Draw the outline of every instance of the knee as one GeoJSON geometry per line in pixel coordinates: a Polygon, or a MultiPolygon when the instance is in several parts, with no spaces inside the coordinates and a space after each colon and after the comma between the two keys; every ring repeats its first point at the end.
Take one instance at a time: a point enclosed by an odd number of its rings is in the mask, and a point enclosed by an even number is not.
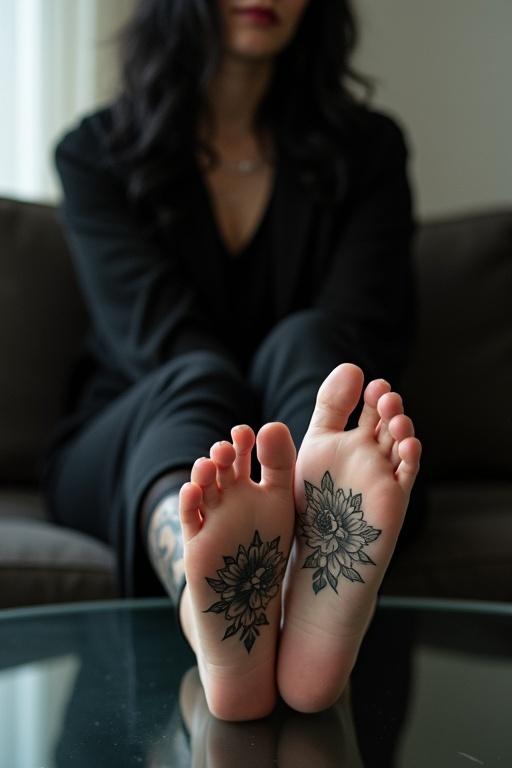
{"type": "Polygon", "coordinates": [[[334,341],[327,321],[323,313],[316,309],[308,309],[293,313],[277,323],[260,345],[254,356],[251,370],[255,380],[259,380],[258,371],[279,370],[287,375],[298,368],[302,372],[311,372],[323,377],[338,364],[343,361],[339,347],[334,341]]]}
{"type": "Polygon", "coordinates": [[[217,379],[230,379],[237,380],[241,378],[240,372],[235,364],[228,356],[224,356],[220,353],[209,350],[195,350],[178,356],[163,364],[150,375],[157,390],[165,389],[170,385],[174,390],[189,386],[194,382],[201,381],[205,379],[211,382],[217,379]]]}
{"type": "Polygon", "coordinates": [[[298,342],[302,343],[309,338],[315,337],[325,329],[325,321],[321,312],[315,309],[306,309],[294,313],[284,318],[277,323],[270,332],[263,343],[265,345],[280,345],[298,342]]]}
{"type": "Polygon", "coordinates": [[[238,421],[232,410],[247,409],[251,394],[237,367],[229,357],[215,352],[198,350],[178,356],[152,372],[142,385],[143,393],[139,391],[138,408],[132,429],[137,436],[156,420],[161,423],[169,423],[170,418],[174,426],[187,420],[189,424],[197,423],[201,416],[206,421],[238,421]]]}

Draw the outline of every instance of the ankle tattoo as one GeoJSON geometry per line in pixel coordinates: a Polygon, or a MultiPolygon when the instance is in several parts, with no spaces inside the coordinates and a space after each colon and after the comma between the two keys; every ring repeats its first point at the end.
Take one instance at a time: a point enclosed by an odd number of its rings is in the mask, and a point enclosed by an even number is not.
{"type": "Polygon", "coordinates": [[[240,632],[240,639],[249,654],[259,633],[258,627],[269,624],[265,612],[269,602],[279,594],[281,584],[287,564],[287,558],[278,549],[280,536],[269,542],[263,543],[256,529],[251,544],[246,548],[240,543],[236,557],[223,556],[225,567],[217,571],[218,579],[205,577],[211,588],[220,595],[221,599],[202,612],[211,612],[224,615],[227,621],[232,622],[225,631],[222,641],[240,632]]]}
{"type": "Polygon", "coordinates": [[[174,603],[177,604],[184,580],[183,540],[179,515],[179,509],[178,494],[171,494],[163,499],[154,510],[150,524],[148,540],[150,559],[160,579],[174,603]]]}
{"type": "Polygon", "coordinates": [[[331,474],[327,471],[323,476],[320,489],[309,482],[305,482],[306,508],[304,512],[298,513],[299,523],[298,535],[313,552],[306,558],[302,567],[315,569],[312,579],[313,591],[317,594],[328,585],[338,594],[338,581],[341,576],[353,582],[365,582],[355,566],[377,564],[364,552],[363,547],[378,538],[382,531],[372,527],[363,520],[362,493],[353,494],[351,489],[345,491],[340,488],[335,491],[331,474]]]}

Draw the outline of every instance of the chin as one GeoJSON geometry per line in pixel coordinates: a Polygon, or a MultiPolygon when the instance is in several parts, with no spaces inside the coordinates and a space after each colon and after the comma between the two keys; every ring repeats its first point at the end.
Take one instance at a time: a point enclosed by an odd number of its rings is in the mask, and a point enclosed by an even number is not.
{"type": "Polygon", "coordinates": [[[262,39],[262,35],[247,35],[235,41],[231,41],[227,52],[232,55],[238,58],[244,58],[248,60],[256,60],[273,58],[278,55],[285,46],[281,41],[271,40],[267,37],[262,39]]]}

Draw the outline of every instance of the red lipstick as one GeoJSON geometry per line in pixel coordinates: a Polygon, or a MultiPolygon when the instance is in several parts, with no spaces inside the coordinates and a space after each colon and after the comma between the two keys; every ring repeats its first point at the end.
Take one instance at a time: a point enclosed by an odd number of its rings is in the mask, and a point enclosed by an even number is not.
{"type": "Polygon", "coordinates": [[[276,13],[271,9],[256,5],[240,8],[234,10],[235,13],[258,25],[265,26],[272,26],[279,23],[279,19],[276,13]]]}

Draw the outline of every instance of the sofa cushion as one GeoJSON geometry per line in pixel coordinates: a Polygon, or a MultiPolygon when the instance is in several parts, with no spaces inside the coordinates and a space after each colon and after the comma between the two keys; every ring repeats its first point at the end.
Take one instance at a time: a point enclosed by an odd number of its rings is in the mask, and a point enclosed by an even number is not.
{"type": "Polygon", "coordinates": [[[428,511],[419,537],[400,550],[398,556],[393,559],[383,584],[384,594],[500,601],[512,601],[512,492],[510,484],[454,484],[432,485],[428,495],[428,511]]]}
{"type": "Polygon", "coordinates": [[[509,481],[512,477],[512,410],[509,403],[512,390],[512,211],[469,216],[428,223],[420,228],[416,245],[416,263],[418,280],[419,322],[418,336],[404,384],[407,411],[414,416],[418,434],[424,444],[423,473],[428,480],[509,481]]]}
{"type": "Polygon", "coordinates": [[[0,608],[45,603],[55,603],[82,600],[109,599],[117,596],[114,553],[106,545],[81,533],[45,522],[26,519],[7,518],[0,518],[0,608]]]}
{"type": "Polygon", "coordinates": [[[0,490],[0,521],[4,518],[21,518],[44,521],[48,521],[48,512],[41,494],[27,490],[11,489],[6,489],[0,490]]]}
{"type": "Polygon", "coordinates": [[[3,373],[0,379],[0,483],[35,482],[37,475],[37,460],[61,409],[66,380],[74,354],[85,328],[85,314],[75,281],[67,247],[63,238],[54,207],[0,199],[0,349],[3,373]]]}

